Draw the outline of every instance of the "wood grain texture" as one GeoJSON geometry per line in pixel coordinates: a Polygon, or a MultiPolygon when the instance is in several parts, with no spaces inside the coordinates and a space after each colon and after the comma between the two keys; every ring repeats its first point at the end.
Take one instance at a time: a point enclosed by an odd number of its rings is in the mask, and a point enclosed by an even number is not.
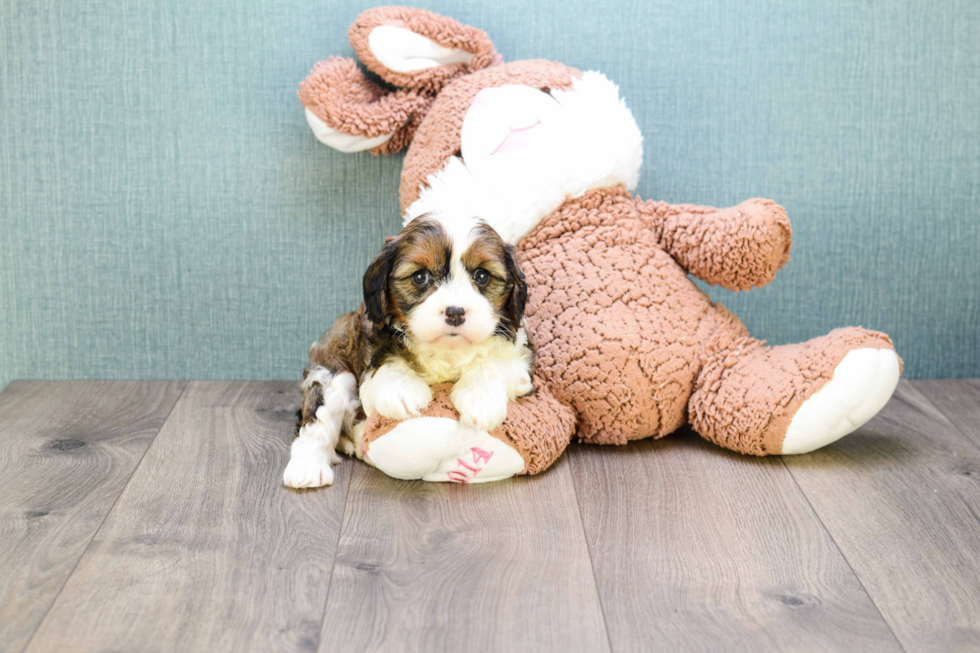
{"type": "Polygon", "coordinates": [[[949,421],[964,435],[980,447],[980,379],[936,379],[911,382],[913,387],[921,393],[946,416],[949,421]]]}
{"type": "Polygon", "coordinates": [[[482,485],[453,485],[398,481],[362,464],[355,467],[320,643],[320,652],[349,651],[608,651],[608,642],[566,458],[542,475],[482,485]]]}
{"type": "Polygon", "coordinates": [[[750,458],[722,450],[685,431],[658,441],[639,441],[624,447],[576,446],[568,452],[612,645],[615,651],[679,650],[688,651],[830,650],[895,651],[901,648],[778,458],[750,458]]]}
{"type": "Polygon", "coordinates": [[[812,454],[784,459],[789,469],[907,652],[980,650],[980,451],[911,383],[903,380],[887,407],[860,430],[833,445],[812,454]]]}
{"type": "Polygon", "coordinates": [[[21,651],[37,628],[178,399],[183,386],[182,382],[90,381],[68,382],[33,381],[13,383],[0,394],[0,589],[0,652],[21,651]]]}
{"type": "Polygon", "coordinates": [[[688,433],[622,447],[575,447],[546,474],[479,487],[396,481],[360,463],[342,463],[333,488],[294,493],[279,484],[296,424],[299,393],[291,382],[16,382],[0,395],[0,651],[313,651],[487,650],[546,651],[750,650],[977,651],[980,642],[980,380],[903,382],[887,408],[858,432],[810,456],[758,459],[729,454],[688,433]]]}
{"type": "Polygon", "coordinates": [[[300,396],[296,382],[193,382],[188,387],[28,647],[30,652],[51,651],[309,651],[315,649],[341,520],[351,463],[339,465],[334,487],[319,491],[294,492],[281,486],[281,477],[297,422],[300,396]]]}

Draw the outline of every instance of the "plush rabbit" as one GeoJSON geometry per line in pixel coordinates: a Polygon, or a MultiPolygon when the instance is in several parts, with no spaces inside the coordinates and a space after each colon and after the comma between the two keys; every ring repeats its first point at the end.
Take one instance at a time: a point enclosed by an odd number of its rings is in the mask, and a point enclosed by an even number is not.
{"type": "Polygon", "coordinates": [[[573,437],[596,444],[626,444],[629,440],[667,435],[689,422],[701,436],[725,448],[751,455],[810,453],[857,429],[885,405],[897,385],[902,364],[887,335],[858,328],[843,328],[804,343],[771,347],[750,336],[738,318],[700,291],[687,275],[736,291],[766,285],[789,258],[791,227],[783,209],[770,200],[754,199],[726,209],[643,200],[633,194],[642,161],[642,137],[616,86],[599,72],[581,72],[557,62],[534,60],[503,63],[485,32],[427,11],[385,6],[362,13],[349,31],[350,40],[363,65],[398,90],[389,90],[366,79],[352,59],[332,58],[317,65],[298,92],[316,138],[340,151],[388,154],[407,148],[399,189],[404,222],[428,212],[483,218],[518,249],[530,292],[525,322],[536,351],[534,392],[511,405],[504,425],[489,433],[460,424],[445,387],[434,387],[434,401],[421,417],[397,422],[375,413],[353,434],[353,452],[391,476],[439,481],[480,482],[540,472],[554,462],[573,437]]]}

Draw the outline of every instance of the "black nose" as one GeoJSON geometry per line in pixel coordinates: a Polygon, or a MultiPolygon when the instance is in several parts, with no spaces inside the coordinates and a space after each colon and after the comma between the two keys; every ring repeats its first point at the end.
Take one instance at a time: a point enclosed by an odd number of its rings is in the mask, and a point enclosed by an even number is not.
{"type": "Polygon", "coordinates": [[[446,322],[452,326],[460,326],[465,320],[465,311],[462,307],[451,306],[446,309],[446,322]]]}

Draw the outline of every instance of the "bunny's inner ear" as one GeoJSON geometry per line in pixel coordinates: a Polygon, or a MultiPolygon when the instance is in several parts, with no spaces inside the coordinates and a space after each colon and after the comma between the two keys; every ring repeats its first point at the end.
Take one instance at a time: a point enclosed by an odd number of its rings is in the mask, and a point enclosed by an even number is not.
{"type": "Polygon", "coordinates": [[[431,94],[438,93],[446,83],[458,77],[502,62],[487,34],[473,27],[463,25],[452,19],[426,10],[391,6],[367,10],[358,17],[347,33],[357,55],[367,68],[392,85],[431,94]]]}
{"type": "Polygon", "coordinates": [[[475,55],[460,48],[448,48],[408,29],[389,25],[383,25],[373,29],[369,35],[368,42],[372,53],[379,62],[391,71],[402,73],[408,73],[439,66],[455,64],[469,64],[475,55]]]}

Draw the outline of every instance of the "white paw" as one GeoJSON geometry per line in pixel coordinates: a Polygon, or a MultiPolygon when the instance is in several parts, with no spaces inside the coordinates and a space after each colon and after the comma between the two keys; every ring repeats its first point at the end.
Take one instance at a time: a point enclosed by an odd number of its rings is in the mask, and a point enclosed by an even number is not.
{"type": "Polygon", "coordinates": [[[287,487],[296,488],[314,488],[332,484],[334,477],[331,465],[332,459],[337,457],[336,453],[321,442],[313,439],[300,436],[293,443],[291,450],[291,456],[283,474],[283,482],[287,487]]]}
{"type": "Polygon", "coordinates": [[[491,431],[503,423],[507,416],[508,398],[504,392],[490,390],[474,385],[465,385],[461,387],[457,384],[450,395],[455,407],[460,415],[460,421],[464,424],[478,430],[491,431]]]}
{"type": "Polygon", "coordinates": [[[373,408],[388,419],[402,420],[419,415],[432,402],[432,395],[430,387],[423,381],[415,376],[401,375],[386,378],[377,386],[373,408]]]}
{"type": "Polygon", "coordinates": [[[809,453],[833,442],[861,427],[884,407],[894,392],[900,376],[900,367],[897,355],[893,350],[864,348],[850,351],[834,370],[832,379],[806,401],[801,406],[793,417],[785,435],[781,453],[785,455],[809,453]]]}

